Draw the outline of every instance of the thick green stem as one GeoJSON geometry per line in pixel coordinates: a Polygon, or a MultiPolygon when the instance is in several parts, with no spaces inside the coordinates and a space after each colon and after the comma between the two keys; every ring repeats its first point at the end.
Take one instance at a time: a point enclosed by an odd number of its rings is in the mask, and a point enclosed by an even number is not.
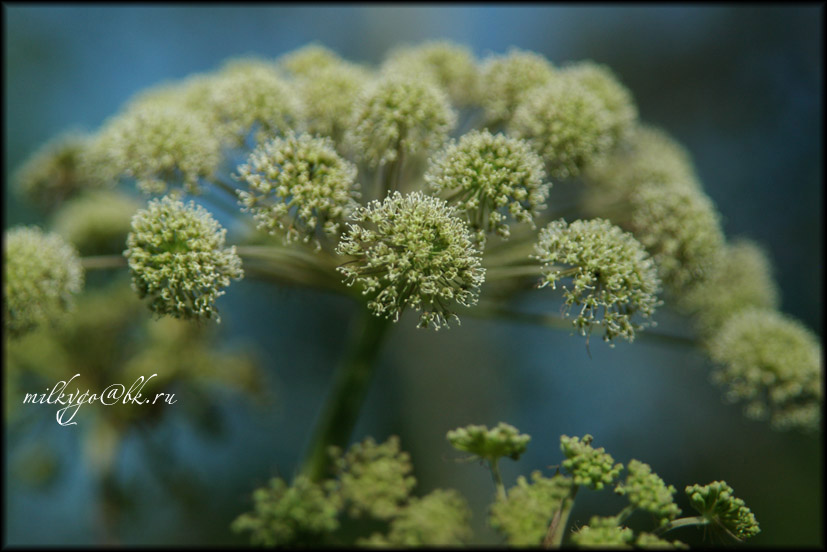
{"type": "Polygon", "coordinates": [[[652,531],[656,535],[661,535],[672,530],[682,527],[689,526],[693,526],[706,525],[710,523],[708,519],[702,516],[696,516],[692,517],[687,517],[676,519],[652,531]]]}
{"type": "Polygon", "coordinates": [[[489,460],[489,465],[492,475],[497,491],[498,497],[503,500],[507,499],[507,495],[502,479],[498,464],[498,459],[489,460]]]}
{"type": "Polygon", "coordinates": [[[127,266],[127,259],[121,255],[102,255],[100,256],[91,256],[81,258],[81,264],[84,270],[91,270],[117,268],[122,268],[127,266]]]}
{"type": "Polygon", "coordinates": [[[547,534],[543,541],[543,548],[558,548],[561,546],[565,531],[573,506],[575,497],[579,489],[579,485],[573,485],[568,496],[562,500],[561,506],[554,514],[550,523],[547,534]]]}
{"type": "Polygon", "coordinates": [[[301,473],[315,481],[321,480],[327,474],[329,463],[329,446],[345,447],[356,423],[373,376],[377,357],[384,337],[391,323],[388,319],[375,316],[365,309],[361,321],[356,327],[352,347],[345,360],[336,373],[332,388],[317,422],[305,459],[301,468],[301,473]]]}

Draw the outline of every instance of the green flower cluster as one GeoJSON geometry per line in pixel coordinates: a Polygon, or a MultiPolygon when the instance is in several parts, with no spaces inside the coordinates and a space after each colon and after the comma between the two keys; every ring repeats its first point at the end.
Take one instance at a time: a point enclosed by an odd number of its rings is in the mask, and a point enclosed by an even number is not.
{"type": "Polygon", "coordinates": [[[531,436],[521,433],[514,427],[501,421],[497,426],[489,430],[485,425],[470,425],[447,432],[447,438],[453,447],[459,450],[467,452],[490,461],[495,461],[502,457],[508,457],[516,461],[525,451],[531,436]]]}
{"type": "Polygon", "coordinates": [[[572,475],[576,485],[586,485],[595,490],[599,490],[613,482],[623,468],[622,463],[615,464],[613,458],[601,447],[596,449],[591,446],[594,437],[587,434],[581,439],[577,437],[560,436],[561,449],[567,459],[562,462],[561,466],[572,475]]]}
{"type": "Polygon", "coordinates": [[[373,201],[365,208],[358,209],[352,217],[358,224],[348,224],[349,229],[336,248],[339,254],[354,257],[337,268],[348,285],[359,284],[363,294],[369,297],[368,308],[376,315],[397,320],[406,306],[421,311],[419,327],[432,326],[436,329],[446,326],[448,318],[459,318],[451,311],[453,302],[468,307],[476,302],[478,289],[484,278],[484,270],[481,266],[480,254],[473,244],[467,226],[443,200],[415,192],[405,196],[395,191],[382,202],[373,201]]]}
{"type": "Polygon", "coordinates": [[[545,57],[532,52],[511,48],[506,55],[493,55],[483,61],[480,68],[480,94],[479,103],[483,107],[488,127],[492,128],[510,121],[518,107],[532,90],[545,84],[551,80],[555,72],[554,68],[545,57]]]}
{"type": "Polygon", "coordinates": [[[823,396],[821,355],[822,351],[818,338],[799,322],[774,310],[758,308],[746,308],[730,317],[707,343],[710,356],[718,365],[713,373],[713,381],[726,387],[726,397],[733,402],[745,402],[745,415],[754,418],[770,418],[772,425],[780,429],[798,428],[815,430],[820,427],[823,396]]]}
{"type": "Polygon", "coordinates": [[[664,525],[681,513],[680,508],[674,503],[673,496],[676,490],[673,486],[666,486],[662,479],[652,471],[649,465],[633,459],[627,465],[628,474],[625,482],[617,485],[615,492],[621,495],[626,496],[632,506],[649,512],[658,518],[660,525],[664,525]]]}
{"type": "Polygon", "coordinates": [[[222,289],[230,284],[230,280],[243,278],[240,259],[234,247],[224,248],[226,232],[204,208],[191,202],[187,205],[167,196],[159,200],[151,200],[146,208],[137,212],[132,220],[132,229],[127,239],[127,249],[124,253],[133,277],[133,287],[141,298],[150,296],[150,309],[159,315],[170,315],[177,318],[206,319],[214,318],[219,321],[215,300],[225,293],[222,289]]]}
{"type": "Polygon", "coordinates": [[[464,213],[471,228],[476,231],[476,240],[484,245],[487,233],[496,232],[500,237],[508,238],[510,234],[508,215],[518,221],[534,227],[534,217],[544,208],[550,185],[544,182],[545,174],[542,160],[530,148],[526,142],[484,130],[468,132],[458,141],[450,144],[432,158],[424,177],[433,192],[446,198],[448,202],[464,213]]]}
{"type": "Polygon", "coordinates": [[[490,525],[505,535],[509,546],[536,546],[542,542],[547,533],[551,517],[564,507],[564,503],[569,497],[573,483],[571,479],[559,474],[549,478],[543,477],[538,470],[531,473],[531,483],[523,476],[519,476],[516,485],[508,490],[508,499],[499,498],[490,508],[490,525]]]}
{"type": "Polygon", "coordinates": [[[330,137],[337,141],[341,141],[352,117],[356,100],[366,85],[374,77],[368,70],[360,66],[342,61],[296,76],[296,93],[301,103],[302,128],[310,134],[330,137]]]}
{"type": "Polygon", "coordinates": [[[605,326],[604,342],[619,336],[632,342],[636,330],[643,326],[632,322],[632,316],[636,314],[648,319],[660,303],[657,297],[660,284],[654,263],[642,246],[632,236],[606,220],[597,219],[588,221],[578,220],[568,225],[564,220],[554,221],[540,231],[533,258],[543,263],[541,287],[550,285],[553,290],[561,279],[572,277],[572,287],[563,285],[567,308],[579,304],[581,308],[573,323],[583,335],[590,334],[593,326],[605,326]],[[603,319],[597,318],[602,311],[603,319]]]}
{"type": "Polygon", "coordinates": [[[239,166],[235,178],[247,184],[250,191],[241,190],[237,191],[242,208],[253,213],[259,228],[272,234],[281,233],[287,242],[318,240],[320,233],[330,236],[337,236],[341,222],[356,208],[358,195],[355,166],[338,155],[330,139],[315,137],[306,134],[298,135],[289,134],[286,138],[276,138],[258,146],[249,157],[247,163],[239,166]]]}
{"type": "Polygon", "coordinates": [[[45,324],[54,323],[74,305],[74,296],[82,290],[84,278],[83,269],[76,250],[57,234],[43,232],[39,227],[15,227],[4,233],[4,326],[11,336],[17,337],[45,324]]]}
{"type": "Polygon", "coordinates": [[[634,540],[634,532],[629,527],[621,527],[616,517],[609,517],[593,516],[587,525],[585,525],[572,535],[572,542],[577,545],[585,548],[592,547],[629,547],[634,540]]]}
{"type": "Polygon", "coordinates": [[[67,202],[55,216],[53,224],[54,231],[76,247],[81,255],[121,254],[122,250],[131,227],[131,218],[141,205],[134,197],[112,190],[90,190],[82,193],[67,202]]]}
{"type": "Polygon", "coordinates": [[[402,156],[422,152],[428,153],[439,148],[447,139],[448,134],[455,126],[457,116],[444,92],[427,79],[416,79],[410,76],[394,73],[381,78],[367,87],[357,99],[345,140],[349,148],[358,159],[373,167],[396,161],[402,156]]]}
{"type": "Polygon", "coordinates": [[[716,527],[722,528],[738,539],[748,538],[757,535],[760,531],[759,525],[751,511],[745,504],[743,500],[734,496],[732,488],[723,481],[715,481],[705,486],[695,485],[687,486],[685,491],[693,508],[716,527]]]}

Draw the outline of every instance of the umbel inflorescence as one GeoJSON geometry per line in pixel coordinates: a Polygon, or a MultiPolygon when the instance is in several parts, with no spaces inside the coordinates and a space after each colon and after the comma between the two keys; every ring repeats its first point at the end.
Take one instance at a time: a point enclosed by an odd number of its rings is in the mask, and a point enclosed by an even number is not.
{"type": "MultiPolygon", "coordinates": [[[[543,322],[560,315],[567,328],[586,337],[597,332],[609,345],[651,333],[659,308],[672,308],[692,320],[699,345],[720,365],[716,377],[731,398],[745,401],[752,416],[769,416],[778,427],[817,427],[821,402],[820,345],[809,330],[782,321],[769,262],[757,248],[726,240],[714,202],[705,194],[688,152],[662,131],[641,122],[632,93],[609,68],[589,61],[557,64],[536,53],[515,49],[477,59],[469,49],[443,41],[394,49],[378,68],[351,62],[322,46],[312,45],[275,59],[232,59],[213,72],[198,74],[139,93],[94,133],[68,135],[36,153],[17,173],[17,188],[48,213],[61,213],[63,201],[99,194],[113,210],[134,209],[130,227],[121,214],[89,226],[68,219],[87,216],[80,202],[60,216],[58,225],[83,253],[119,255],[131,273],[135,290],[157,315],[216,320],[220,298],[242,274],[283,284],[317,287],[354,297],[371,316],[402,323],[410,311],[422,328],[443,329],[465,317],[513,314],[512,296],[531,293],[541,307],[555,300],[543,322]],[[775,344],[779,335],[791,335],[807,368],[790,368],[790,350],[775,344]],[[142,206],[115,184],[132,183],[143,196],[142,206]],[[762,347],[737,356],[732,353],[755,339],[762,347]],[[215,217],[237,218],[228,235],[215,217]]],[[[63,310],[80,287],[79,270],[66,249],[37,246],[16,229],[7,233],[6,327],[18,334],[63,310]],[[21,284],[14,271],[23,265],[37,268],[34,283],[21,284]]]]}

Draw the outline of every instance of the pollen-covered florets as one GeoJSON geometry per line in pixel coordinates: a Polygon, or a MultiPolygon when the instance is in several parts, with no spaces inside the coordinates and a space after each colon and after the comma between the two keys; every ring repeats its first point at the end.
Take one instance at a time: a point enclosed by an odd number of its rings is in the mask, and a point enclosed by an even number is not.
{"type": "Polygon", "coordinates": [[[397,320],[406,306],[421,312],[419,327],[446,327],[448,318],[458,319],[451,309],[453,302],[467,307],[476,303],[485,272],[481,265],[480,253],[473,245],[468,227],[443,200],[416,192],[405,196],[395,192],[382,202],[374,201],[352,215],[357,224],[348,224],[348,230],[337,248],[337,252],[354,258],[338,267],[348,285],[358,283],[369,300],[368,307],[374,314],[397,320]]]}
{"type": "Polygon", "coordinates": [[[749,308],[732,315],[709,340],[707,345],[711,358],[720,365],[713,374],[713,381],[726,387],[726,397],[732,401],[745,401],[745,414],[756,419],[769,417],[773,426],[780,429],[798,428],[817,429],[820,424],[823,395],[822,384],[821,347],[815,335],[799,322],[771,309],[749,308]]]}
{"type": "Polygon", "coordinates": [[[638,111],[631,93],[624,85],[620,83],[613,71],[607,66],[588,61],[584,61],[565,67],[559,74],[575,79],[595,94],[602,100],[609,118],[609,124],[614,144],[627,139],[634,130],[638,115],[638,111]]]}
{"type": "Polygon", "coordinates": [[[484,109],[487,122],[492,126],[509,122],[520,104],[529,92],[549,82],[553,77],[555,70],[549,61],[540,54],[513,48],[506,55],[492,56],[483,61],[480,71],[480,102],[484,109]]]}
{"type": "Polygon", "coordinates": [[[54,322],[74,305],[74,295],[80,292],[83,285],[83,271],[77,251],[56,234],[49,234],[34,226],[13,228],[4,234],[4,320],[6,328],[12,336],[21,335],[41,325],[54,322]]]}
{"type": "Polygon", "coordinates": [[[446,197],[460,212],[464,212],[470,227],[477,232],[477,241],[484,244],[487,233],[496,231],[499,236],[506,238],[511,234],[507,219],[508,215],[520,222],[534,226],[534,217],[544,208],[550,185],[545,182],[545,172],[542,161],[526,142],[499,134],[493,135],[486,130],[469,132],[457,142],[451,143],[432,159],[424,178],[433,191],[446,197]]]}
{"type": "Polygon", "coordinates": [[[358,65],[342,62],[337,64],[326,65],[318,69],[299,76],[296,80],[296,87],[301,103],[303,127],[308,133],[331,137],[336,141],[343,136],[352,115],[355,101],[361,91],[369,83],[373,76],[368,70],[358,65]]]}
{"type": "Polygon", "coordinates": [[[95,139],[93,148],[101,151],[92,153],[105,160],[117,175],[136,179],[139,189],[148,194],[162,194],[175,184],[182,185],[186,192],[194,194],[200,193],[199,179],[210,177],[218,166],[220,159],[220,144],[207,124],[194,112],[172,103],[144,103],[109,120],[95,139]]]}
{"type": "Polygon", "coordinates": [[[574,75],[557,74],[544,85],[531,90],[516,110],[508,128],[510,134],[528,140],[547,163],[551,177],[561,179],[578,176],[587,166],[601,160],[614,145],[615,120],[602,98],[574,75]]]}
{"type": "Polygon", "coordinates": [[[132,219],[132,230],[127,239],[127,249],[124,253],[133,277],[133,287],[141,297],[150,296],[150,309],[159,315],[170,315],[177,318],[219,320],[214,300],[225,293],[222,289],[230,284],[230,280],[242,278],[241,260],[236,253],[235,246],[224,248],[226,230],[222,228],[204,208],[191,202],[186,205],[182,202],[166,196],[159,200],[151,200],[146,209],[139,210],[132,219]]]}
{"type": "Polygon", "coordinates": [[[447,41],[432,41],[417,46],[400,48],[390,53],[383,66],[383,70],[390,73],[406,73],[419,78],[430,78],[447,93],[454,105],[462,106],[474,103],[478,95],[479,71],[472,52],[466,47],[447,41]]]}
{"type": "Polygon", "coordinates": [[[284,138],[276,138],[258,146],[246,163],[238,167],[236,178],[249,186],[249,191],[239,190],[238,195],[244,209],[252,212],[260,228],[273,234],[282,233],[287,242],[302,240],[306,242],[318,237],[318,231],[333,237],[338,234],[341,221],[357,207],[356,166],[337,155],[331,139],[291,134],[284,138]]]}
{"type": "Polygon", "coordinates": [[[382,165],[397,160],[400,155],[432,151],[442,146],[456,123],[457,113],[452,109],[445,93],[429,80],[415,79],[410,76],[392,74],[381,78],[366,89],[357,100],[345,139],[356,157],[372,166],[382,165]]]}
{"type": "Polygon", "coordinates": [[[539,287],[550,285],[555,290],[559,280],[572,277],[572,287],[563,286],[567,307],[581,304],[581,309],[573,323],[585,336],[595,326],[605,326],[604,342],[619,336],[632,341],[636,330],[644,324],[633,324],[631,316],[638,314],[644,318],[650,317],[661,302],[656,298],[661,286],[655,265],[641,244],[630,235],[603,218],[588,221],[578,220],[568,225],[564,220],[554,221],[540,231],[533,258],[543,263],[543,278],[539,287]],[[602,310],[603,318],[597,318],[602,310]]]}

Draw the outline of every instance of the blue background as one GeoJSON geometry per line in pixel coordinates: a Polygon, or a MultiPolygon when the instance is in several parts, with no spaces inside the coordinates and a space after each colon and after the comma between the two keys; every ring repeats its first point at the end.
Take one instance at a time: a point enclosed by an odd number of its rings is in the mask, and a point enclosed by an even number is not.
{"type": "MultiPolygon", "coordinates": [[[[5,177],[45,140],[70,127],[95,129],[135,92],[161,81],[215,68],[227,57],[250,53],[272,58],[316,40],[349,59],[376,64],[391,46],[443,37],[468,45],[478,57],[515,46],[544,54],[555,64],[588,58],[609,65],[635,95],[643,121],[663,127],[690,150],[706,190],[720,210],[727,237],[746,236],[767,246],[782,293],[782,309],[822,334],[822,7],[577,7],[418,6],[404,7],[172,6],[5,6],[5,177]]],[[[589,359],[580,338],[529,326],[467,319],[460,328],[436,334],[413,330],[414,319],[404,318],[383,350],[380,369],[355,436],[401,434],[403,446],[412,453],[422,493],[438,486],[459,488],[474,504],[474,524],[481,529],[492,490],[486,472],[474,464],[457,464],[443,434],[459,424],[510,422],[534,438],[523,460],[503,466],[506,480],[559,462],[558,435],[592,433],[620,462],[639,457],[677,487],[725,478],[756,513],[764,531],[755,544],[822,544],[822,459],[818,437],[772,433],[765,425],[744,420],[736,407],[722,405],[719,392],[707,381],[708,366],[697,352],[638,342],[611,350],[593,342],[589,359]]],[[[137,487],[139,508],[123,528],[122,540],[131,543],[224,543],[238,540],[226,529],[230,520],[247,508],[249,491],[272,475],[292,472],[336,362],[345,347],[345,329],[355,312],[349,302],[310,292],[279,290],[244,281],[222,298],[225,336],[248,336],[262,350],[278,398],[275,406],[257,410],[231,398],[218,406],[229,430],[221,441],[204,441],[192,435],[184,421],[174,419],[159,430],[158,440],[173,449],[206,491],[207,502],[181,505],[163,488],[148,482],[137,487]]],[[[76,431],[58,427],[49,420],[28,430],[37,441],[57,448],[68,462],[57,484],[45,491],[33,491],[14,477],[16,446],[6,449],[6,532],[7,543],[60,544],[97,542],[94,477],[82,461],[76,431]]],[[[121,476],[150,481],[140,446],[127,444],[120,459],[121,476]]],[[[581,493],[573,521],[586,522],[590,513],[608,514],[617,510],[603,494],[581,493]]],[[[37,214],[15,200],[4,190],[6,226],[39,221],[37,214]]]]}

